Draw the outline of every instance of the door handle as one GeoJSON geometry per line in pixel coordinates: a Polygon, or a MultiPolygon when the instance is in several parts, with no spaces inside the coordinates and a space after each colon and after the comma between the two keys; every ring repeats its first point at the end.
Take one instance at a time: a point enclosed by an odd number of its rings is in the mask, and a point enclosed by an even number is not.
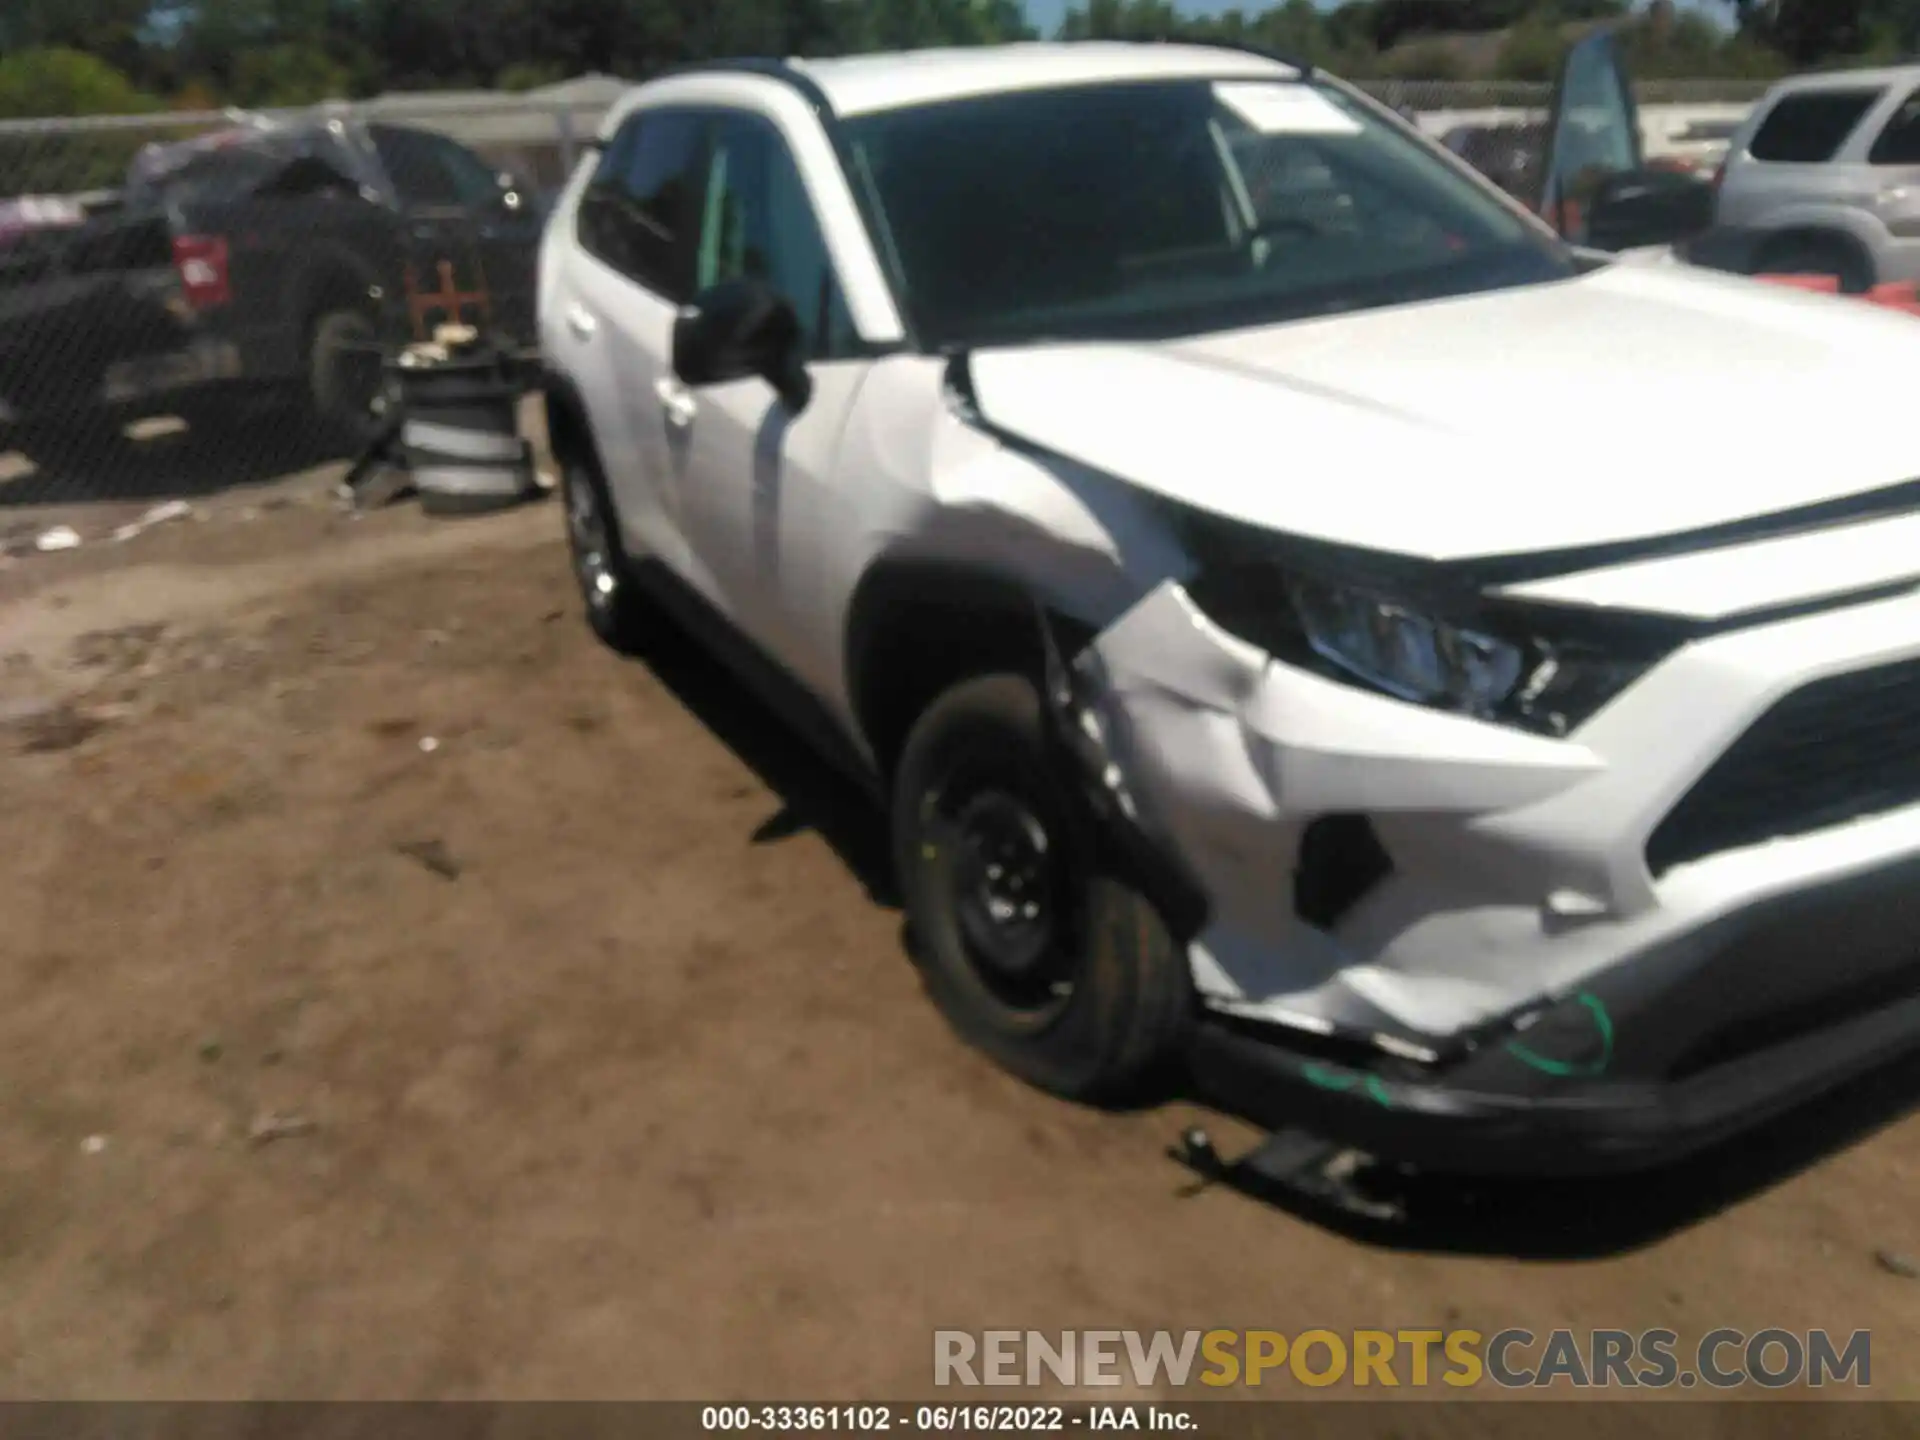
{"type": "Polygon", "coordinates": [[[669,377],[662,377],[655,382],[655,392],[663,407],[667,422],[674,427],[683,429],[691,424],[697,412],[697,403],[691,391],[678,381],[669,377]]]}
{"type": "Polygon", "coordinates": [[[590,340],[597,331],[597,322],[592,314],[577,303],[569,306],[565,313],[565,322],[574,335],[582,340],[590,340]]]}

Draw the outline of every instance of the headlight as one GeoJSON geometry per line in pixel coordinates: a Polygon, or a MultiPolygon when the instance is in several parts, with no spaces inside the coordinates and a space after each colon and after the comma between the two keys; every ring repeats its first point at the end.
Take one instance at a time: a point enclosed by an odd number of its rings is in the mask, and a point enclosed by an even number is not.
{"type": "Polygon", "coordinates": [[[1364,682],[1405,700],[1485,716],[1515,691],[1526,670],[1527,656],[1521,647],[1498,637],[1466,629],[1423,615],[1393,601],[1325,583],[1294,578],[1286,586],[1307,643],[1317,655],[1364,682]]]}
{"type": "Polygon", "coordinates": [[[1582,724],[1649,668],[1659,654],[1636,641],[1618,653],[1585,640],[1547,636],[1505,614],[1474,613],[1478,607],[1399,598],[1385,585],[1341,583],[1243,557],[1205,564],[1185,588],[1197,607],[1222,628],[1290,664],[1418,704],[1560,737],[1582,724]]]}

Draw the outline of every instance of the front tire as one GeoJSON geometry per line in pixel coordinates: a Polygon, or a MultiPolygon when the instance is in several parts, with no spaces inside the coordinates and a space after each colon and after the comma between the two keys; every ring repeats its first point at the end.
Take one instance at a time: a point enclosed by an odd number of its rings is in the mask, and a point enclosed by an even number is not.
{"type": "Polygon", "coordinates": [[[1170,1071],[1181,1054],[1192,1010],[1191,978],[1185,956],[1155,908],[1108,862],[1086,806],[1049,742],[1040,697],[1031,681],[1017,674],[992,674],[963,682],[943,694],[914,725],[896,771],[892,821],[895,862],[920,963],[932,998],[957,1032],[1009,1070],[1049,1092],[1076,1100],[1107,1103],[1145,1098],[1170,1071]]]}
{"type": "Polygon", "coordinates": [[[1846,242],[1810,234],[1786,236],[1769,244],[1760,255],[1756,268],[1759,274],[1798,274],[1830,276],[1836,280],[1843,295],[1862,295],[1871,290],[1874,278],[1870,268],[1846,242]]]}

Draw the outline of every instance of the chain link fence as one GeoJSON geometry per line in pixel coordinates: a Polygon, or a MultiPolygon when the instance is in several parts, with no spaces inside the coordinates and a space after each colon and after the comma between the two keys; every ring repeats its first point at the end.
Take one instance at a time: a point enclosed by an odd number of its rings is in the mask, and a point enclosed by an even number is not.
{"type": "MultiPolygon", "coordinates": [[[[439,321],[476,317],[531,340],[533,260],[543,214],[624,85],[593,75],[534,93],[407,96],[294,111],[185,113],[0,122],[0,509],[92,500],[146,501],[215,492],[350,454],[364,443],[365,397],[378,383],[377,347],[425,337],[439,321]]],[[[1381,81],[1365,87],[1504,184],[1520,187],[1551,99],[1547,85],[1381,81]]],[[[1649,154],[1711,155],[1764,87],[1732,81],[1647,83],[1640,96],[1649,154]]]]}

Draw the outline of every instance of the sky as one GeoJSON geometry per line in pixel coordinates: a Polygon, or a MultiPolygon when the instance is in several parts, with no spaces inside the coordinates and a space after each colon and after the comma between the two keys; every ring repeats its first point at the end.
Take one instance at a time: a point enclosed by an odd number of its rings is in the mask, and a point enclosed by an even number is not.
{"type": "MultiPolygon", "coordinates": [[[[1175,8],[1184,14],[1199,15],[1215,14],[1237,7],[1249,13],[1258,13],[1279,0],[1175,0],[1175,8]]],[[[1024,0],[1029,21],[1043,37],[1051,37],[1059,24],[1071,0],[1024,0]]],[[[1713,0],[1678,0],[1683,8],[1710,10],[1725,9],[1713,0]]],[[[1318,0],[1321,9],[1333,8],[1339,0],[1318,0]]]]}

